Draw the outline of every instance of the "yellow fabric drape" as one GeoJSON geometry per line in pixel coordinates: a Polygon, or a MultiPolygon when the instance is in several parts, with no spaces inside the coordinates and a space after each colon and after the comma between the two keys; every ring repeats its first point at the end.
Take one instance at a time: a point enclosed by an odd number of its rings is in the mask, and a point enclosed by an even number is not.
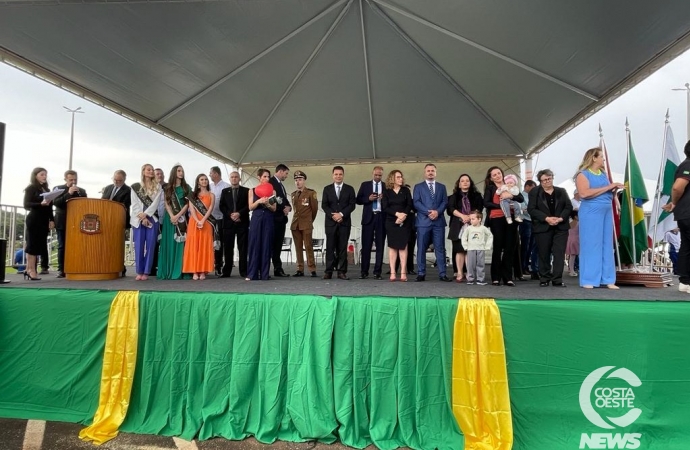
{"type": "Polygon", "coordinates": [[[452,376],[452,402],[453,412],[465,438],[465,450],[511,450],[513,442],[513,433],[504,343],[499,310],[493,299],[464,299],[460,298],[454,326],[452,376]]]}
{"type": "Polygon", "coordinates": [[[139,307],[139,291],[122,291],[117,294],[112,303],[108,321],[103,363],[99,401],[99,405],[92,424],[80,432],[79,436],[82,440],[91,441],[96,445],[100,445],[117,436],[119,427],[123,422],[127,413],[135,371],[138,341],[139,307]]]}

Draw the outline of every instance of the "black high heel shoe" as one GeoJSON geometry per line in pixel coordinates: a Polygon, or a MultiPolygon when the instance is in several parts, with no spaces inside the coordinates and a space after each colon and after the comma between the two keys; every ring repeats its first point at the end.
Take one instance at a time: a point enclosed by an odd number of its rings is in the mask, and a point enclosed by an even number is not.
{"type": "Polygon", "coordinates": [[[42,279],[38,277],[31,277],[31,275],[27,272],[29,271],[24,271],[23,274],[25,280],[27,279],[31,281],[38,281],[42,279]]]}

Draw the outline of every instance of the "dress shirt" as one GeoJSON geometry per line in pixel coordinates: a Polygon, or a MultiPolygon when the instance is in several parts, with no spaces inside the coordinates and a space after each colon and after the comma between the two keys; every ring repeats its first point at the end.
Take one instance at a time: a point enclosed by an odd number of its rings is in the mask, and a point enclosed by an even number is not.
{"type": "Polygon", "coordinates": [[[210,182],[209,190],[213,193],[215,197],[212,215],[215,219],[219,220],[223,220],[223,215],[219,208],[220,198],[223,189],[230,187],[232,186],[224,180],[221,180],[217,183],[210,182]]]}
{"type": "MultiPolygon", "coordinates": [[[[372,192],[376,194],[382,194],[383,184],[382,182],[376,182],[372,180],[372,192]]],[[[381,212],[381,199],[377,199],[372,202],[372,210],[376,212],[381,212]]]]}

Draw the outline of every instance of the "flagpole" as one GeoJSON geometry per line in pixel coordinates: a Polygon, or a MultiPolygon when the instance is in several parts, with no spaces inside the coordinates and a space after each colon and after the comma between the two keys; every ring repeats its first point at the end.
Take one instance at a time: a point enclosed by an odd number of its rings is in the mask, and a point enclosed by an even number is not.
{"type": "Polygon", "coordinates": [[[664,182],[663,175],[664,175],[663,171],[665,162],[667,157],[666,152],[666,147],[667,133],[670,121],[669,109],[668,108],[665,117],[664,134],[662,152],[662,156],[659,171],[652,214],[652,217],[654,221],[652,239],[652,247],[651,270],[653,273],[655,260],[654,256],[656,248],[657,238],[657,230],[659,219],[659,212],[661,196],[661,190],[664,182]]]}
{"type": "MultiPolygon", "coordinates": [[[[612,232],[616,249],[616,256],[618,268],[619,272],[622,267],[620,257],[620,252],[618,238],[616,231],[616,225],[615,221],[616,213],[615,209],[616,207],[616,202],[612,200],[613,221],[612,219],[613,227],[612,232]]],[[[604,155],[605,163],[605,168],[610,183],[613,182],[611,173],[610,168],[608,156],[603,136],[603,131],[600,123],[599,125],[599,133],[600,141],[599,146],[602,151],[604,155]]],[[[616,195],[614,192],[614,197],[616,195]]]]}
{"type": "Polygon", "coordinates": [[[633,210],[634,206],[631,189],[632,184],[631,167],[632,163],[630,150],[631,146],[631,134],[630,132],[628,119],[626,116],[626,132],[628,148],[627,153],[627,174],[628,182],[627,191],[630,220],[631,230],[632,254],[632,261],[634,270],[637,271],[637,263],[636,244],[634,224],[634,212],[633,210]]]}

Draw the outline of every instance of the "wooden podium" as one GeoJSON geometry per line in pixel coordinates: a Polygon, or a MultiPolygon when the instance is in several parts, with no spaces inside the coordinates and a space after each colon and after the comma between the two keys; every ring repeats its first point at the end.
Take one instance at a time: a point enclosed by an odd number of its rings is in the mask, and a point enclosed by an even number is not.
{"type": "Polygon", "coordinates": [[[124,205],[118,202],[107,200],[84,198],[74,198],[67,201],[65,256],[64,268],[67,280],[107,280],[116,279],[120,277],[124,267],[124,247],[126,214],[124,205]]]}

